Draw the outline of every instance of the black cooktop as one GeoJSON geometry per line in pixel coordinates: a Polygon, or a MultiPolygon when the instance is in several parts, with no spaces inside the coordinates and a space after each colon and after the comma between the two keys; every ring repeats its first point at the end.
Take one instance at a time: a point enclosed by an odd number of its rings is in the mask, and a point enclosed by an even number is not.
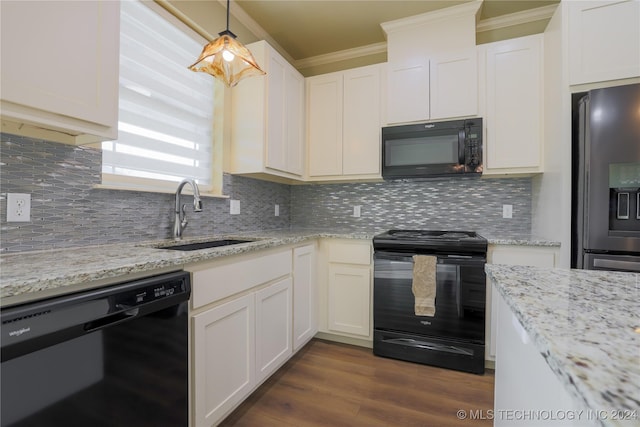
{"type": "Polygon", "coordinates": [[[486,253],[487,247],[487,240],[475,232],[458,230],[415,230],[393,229],[375,236],[373,240],[374,249],[379,250],[383,249],[390,250],[396,250],[404,252],[413,251],[418,252],[433,251],[462,254],[471,253],[486,253]]]}

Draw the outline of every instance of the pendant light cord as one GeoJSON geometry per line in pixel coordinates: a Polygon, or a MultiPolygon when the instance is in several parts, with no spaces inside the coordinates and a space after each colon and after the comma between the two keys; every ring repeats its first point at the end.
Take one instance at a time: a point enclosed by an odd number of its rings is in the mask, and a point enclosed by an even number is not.
{"type": "Polygon", "coordinates": [[[230,15],[230,0],[227,0],[227,4],[226,19],[226,30],[229,31],[230,15]]]}

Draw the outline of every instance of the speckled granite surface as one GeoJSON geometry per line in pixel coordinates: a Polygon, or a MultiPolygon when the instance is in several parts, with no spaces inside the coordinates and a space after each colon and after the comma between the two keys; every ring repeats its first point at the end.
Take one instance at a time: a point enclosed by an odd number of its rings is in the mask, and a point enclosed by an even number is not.
{"type": "Polygon", "coordinates": [[[516,245],[533,246],[556,247],[560,247],[560,242],[547,239],[536,236],[521,234],[516,234],[513,233],[509,234],[501,234],[500,236],[496,236],[488,234],[481,234],[487,239],[489,244],[502,245],[516,245]]]}
{"type": "Polygon", "coordinates": [[[311,239],[325,237],[371,239],[374,234],[359,232],[333,232],[306,230],[302,231],[280,231],[258,232],[220,236],[209,236],[196,239],[186,239],[180,242],[168,240],[140,243],[105,245],[66,249],[27,252],[0,256],[0,295],[2,305],[14,304],[28,298],[25,294],[29,294],[36,298],[64,292],[77,290],[75,286],[97,281],[107,282],[112,278],[114,283],[121,276],[148,272],[152,275],[154,270],[182,269],[184,265],[247,252],[302,242],[311,239]],[[193,251],[178,251],[159,249],[157,247],[235,237],[244,238],[255,241],[244,244],[193,251]]]}
{"type": "MultiPolygon", "coordinates": [[[[290,244],[323,237],[369,239],[386,230],[358,231],[334,231],[305,229],[303,230],[281,230],[240,233],[232,235],[204,236],[197,239],[185,239],[182,243],[187,243],[234,237],[246,238],[255,241],[245,244],[187,252],[156,249],[162,246],[169,246],[178,242],[170,240],[125,244],[116,244],[41,251],[32,251],[13,254],[0,255],[0,296],[2,305],[14,304],[29,298],[24,294],[31,294],[35,297],[47,297],[53,294],[76,290],[75,286],[95,281],[101,281],[105,284],[125,275],[147,273],[162,269],[182,269],[184,265],[221,257],[290,244]]],[[[554,246],[554,242],[531,239],[527,240],[526,236],[518,236],[517,240],[506,236],[501,239],[489,239],[489,244],[509,244],[554,246]]]]}
{"type": "MultiPolygon", "coordinates": [[[[635,410],[640,417],[640,328],[640,274],[630,273],[542,268],[500,265],[486,265],[487,274],[530,336],[554,373],[558,376],[570,394],[589,409],[598,410],[635,410]]],[[[640,419],[636,418],[622,425],[640,425],[640,419]]],[[[605,425],[618,425],[612,420],[602,420],[605,425]]]]}

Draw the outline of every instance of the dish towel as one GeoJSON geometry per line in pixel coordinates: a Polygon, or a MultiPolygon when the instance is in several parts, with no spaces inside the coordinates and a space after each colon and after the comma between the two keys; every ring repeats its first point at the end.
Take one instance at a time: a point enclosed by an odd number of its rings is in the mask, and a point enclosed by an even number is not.
{"type": "Polygon", "coordinates": [[[414,255],[413,258],[414,263],[413,268],[413,272],[412,291],[414,295],[414,310],[416,316],[426,316],[433,317],[435,313],[436,283],[436,271],[437,257],[425,255],[414,255]]]}

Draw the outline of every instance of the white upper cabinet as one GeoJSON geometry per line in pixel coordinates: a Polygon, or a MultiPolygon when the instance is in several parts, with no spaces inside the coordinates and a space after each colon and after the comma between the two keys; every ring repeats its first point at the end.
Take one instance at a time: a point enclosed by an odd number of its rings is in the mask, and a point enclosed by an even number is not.
{"type": "Polygon", "coordinates": [[[397,123],[418,121],[430,119],[430,94],[429,61],[425,55],[416,55],[415,60],[407,63],[388,63],[387,80],[388,89],[387,110],[387,119],[388,123],[397,123]]]}
{"type": "Polygon", "coordinates": [[[484,174],[534,173],[543,171],[542,151],[543,121],[543,77],[542,34],[534,35],[487,44],[479,47],[480,62],[482,63],[481,82],[484,89],[481,114],[484,118],[484,174]]]}
{"type": "Polygon", "coordinates": [[[266,75],[244,80],[231,90],[232,105],[231,114],[231,155],[226,168],[228,172],[238,174],[255,174],[265,176],[275,176],[293,179],[302,179],[304,158],[304,77],[265,41],[260,41],[247,45],[266,75]]]}
{"type": "Polygon", "coordinates": [[[381,102],[381,66],[375,65],[345,71],[343,75],[343,91],[343,175],[380,175],[380,156],[381,122],[380,116],[381,102]]]}
{"type": "Polygon", "coordinates": [[[626,1],[575,1],[569,2],[569,47],[568,51],[569,59],[570,81],[571,85],[635,77],[640,76],[640,1],[636,0],[626,1]]]}
{"type": "Polygon", "coordinates": [[[388,72],[387,77],[387,123],[392,124],[478,115],[478,82],[477,59],[475,48],[475,17],[480,3],[473,2],[408,18],[381,24],[387,35],[388,72]]]}
{"type": "Polygon", "coordinates": [[[307,93],[307,127],[308,159],[308,177],[321,176],[334,176],[342,174],[342,141],[343,105],[342,101],[343,93],[343,78],[342,73],[332,73],[324,75],[311,77],[306,79],[307,93]]]}
{"type": "Polygon", "coordinates": [[[307,133],[308,155],[308,180],[328,180],[380,178],[380,170],[381,94],[382,64],[363,67],[307,78],[307,133]]]}
{"type": "Polygon", "coordinates": [[[438,119],[474,115],[478,114],[478,74],[476,46],[464,50],[435,56],[430,61],[430,89],[431,119],[438,119]]]}
{"type": "Polygon", "coordinates": [[[119,54],[119,1],[63,2],[6,1],[2,3],[1,26],[1,102],[3,131],[23,134],[27,136],[41,137],[66,143],[80,144],[117,138],[119,54]]]}

